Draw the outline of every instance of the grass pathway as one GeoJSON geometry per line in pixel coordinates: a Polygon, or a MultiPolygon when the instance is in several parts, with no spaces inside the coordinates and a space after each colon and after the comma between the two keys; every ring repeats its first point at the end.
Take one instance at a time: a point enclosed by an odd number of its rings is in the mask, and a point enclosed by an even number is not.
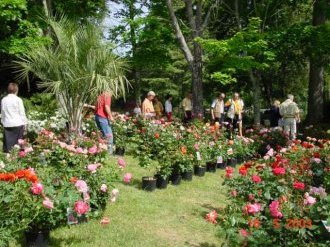
{"type": "Polygon", "coordinates": [[[222,184],[224,171],[218,170],[215,174],[207,173],[205,177],[193,177],[193,182],[183,182],[178,186],[169,185],[168,189],[162,190],[157,190],[151,193],[146,192],[139,189],[140,179],[145,174],[144,170],[137,166],[134,160],[130,158],[126,158],[128,165],[124,172],[131,172],[135,178],[131,186],[120,183],[115,184],[120,192],[117,202],[113,204],[109,204],[105,213],[110,219],[110,224],[104,226],[99,223],[99,221],[93,220],[85,224],[61,228],[51,232],[52,246],[69,246],[90,247],[94,246],[103,247],[114,247],[118,246],[129,247],[150,247],[154,246],[165,247],[195,246],[206,247],[220,246],[221,240],[217,236],[219,228],[207,222],[203,218],[206,213],[213,209],[223,206],[225,202],[224,190],[222,188],[222,184]]]}

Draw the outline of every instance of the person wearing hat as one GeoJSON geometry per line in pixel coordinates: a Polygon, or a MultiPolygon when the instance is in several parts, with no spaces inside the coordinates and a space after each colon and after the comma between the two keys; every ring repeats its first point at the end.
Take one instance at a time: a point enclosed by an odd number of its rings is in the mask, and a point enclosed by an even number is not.
{"type": "Polygon", "coordinates": [[[144,100],[142,104],[142,114],[145,119],[150,119],[154,117],[155,116],[155,112],[153,104],[153,101],[156,94],[152,91],[149,91],[146,98],[144,100]]]}

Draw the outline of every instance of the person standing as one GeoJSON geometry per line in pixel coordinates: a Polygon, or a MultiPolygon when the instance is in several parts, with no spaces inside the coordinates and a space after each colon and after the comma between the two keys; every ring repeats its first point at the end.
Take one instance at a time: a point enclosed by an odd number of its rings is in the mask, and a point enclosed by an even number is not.
{"type": "Polygon", "coordinates": [[[145,119],[150,119],[154,117],[155,117],[155,112],[153,104],[153,101],[156,94],[153,91],[149,91],[146,98],[144,100],[142,104],[142,114],[145,119]]]}
{"type": "Polygon", "coordinates": [[[156,119],[160,119],[162,117],[164,109],[163,105],[159,99],[158,96],[155,96],[154,99],[154,104],[153,104],[155,112],[156,118],[156,119]]]}
{"type": "Polygon", "coordinates": [[[191,121],[192,119],[192,93],[188,92],[190,93],[187,93],[185,98],[184,98],[182,102],[182,106],[184,113],[184,123],[187,123],[191,121]]]}
{"type": "Polygon", "coordinates": [[[103,92],[102,94],[98,96],[97,101],[97,102],[94,108],[95,110],[95,120],[98,127],[102,134],[103,138],[107,140],[108,142],[108,148],[109,154],[113,155],[113,149],[114,141],[111,123],[113,120],[113,118],[111,110],[111,93],[109,92],[103,92]]]}
{"type": "Polygon", "coordinates": [[[297,128],[296,124],[300,122],[300,118],[299,109],[297,105],[294,101],[294,96],[291,94],[289,94],[286,100],[280,105],[279,112],[280,114],[283,118],[284,132],[288,135],[291,140],[293,140],[296,138],[297,128]]]}
{"type": "Polygon", "coordinates": [[[136,117],[142,116],[141,115],[142,113],[141,108],[141,104],[137,102],[135,108],[134,107],[133,112],[135,116],[136,117]]]}
{"type": "Polygon", "coordinates": [[[27,119],[22,99],[17,96],[19,88],[17,83],[9,83],[7,90],[9,94],[3,98],[1,102],[1,121],[4,128],[3,145],[3,151],[8,154],[13,147],[13,146],[17,144],[19,139],[23,139],[24,133],[24,129],[27,124],[27,119]]]}
{"type": "Polygon", "coordinates": [[[173,112],[172,101],[173,97],[170,95],[169,94],[166,98],[165,105],[165,110],[166,116],[169,122],[173,121],[172,120],[172,110],[173,112]]]}
{"type": "Polygon", "coordinates": [[[225,105],[227,108],[228,106],[228,112],[227,114],[232,123],[233,129],[237,129],[238,128],[239,135],[242,136],[242,126],[243,128],[242,121],[242,116],[244,105],[244,103],[242,99],[240,99],[240,97],[238,93],[236,93],[238,92],[234,93],[233,98],[227,101],[225,105]]]}
{"type": "Polygon", "coordinates": [[[276,99],[271,107],[270,112],[270,121],[271,127],[278,127],[279,125],[279,124],[281,117],[279,110],[280,105],[280,101],[277,100],[276,99]]]}
{"type": "Polygon", "coordinates": [[[212,102],[211,109],[211,116],[213,121],[216,122],[218,122],[222,127],[224,120],[224,110],[225,102],[224,104],[225,94],[223,93],[219,93],[218,97],[212,102]]]}

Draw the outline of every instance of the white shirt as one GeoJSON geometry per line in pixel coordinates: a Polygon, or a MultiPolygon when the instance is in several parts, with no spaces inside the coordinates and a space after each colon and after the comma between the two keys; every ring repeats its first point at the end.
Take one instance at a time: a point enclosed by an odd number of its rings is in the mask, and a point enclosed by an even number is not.
{"type": "Polygon", "coordinates": [[[142,114],[141,109],[140,107],[135,107],[133,111],[135,115],[139,116],[140,115],[142,114]]]}
{"type": "Polygon", "coordinates": [[[14,94],[9,94],[3,98],[1,102],[1,121],[4,127],[15,127],[22,126],[27,124],[27,119],[25,113],[25,111],[22,99],[21,99],[17,96],[14,94]]]}
{"type": "Polygon", "coordinates": [[[172,104],[170,100],[166,100],[165,105],[165,112],[167,113],[171,113],[172,111],[172,104]]]}

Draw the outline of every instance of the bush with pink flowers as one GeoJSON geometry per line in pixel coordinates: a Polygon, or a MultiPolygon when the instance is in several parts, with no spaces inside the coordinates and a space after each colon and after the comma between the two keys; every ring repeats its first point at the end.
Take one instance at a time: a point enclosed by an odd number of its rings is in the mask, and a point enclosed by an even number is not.
{"type": "MultiPolygon", "coordinates": [[[[113,187],[113,182],[119,179],[117,173],[124,162],[111,163],[106,160],[107,154],[106,145],[95,137],[76,137],[69,142],[65,142],[62,138],[49,131],[44,130],[36,139],[33,147],[25,141],[20,141],[20,146],[13,149],[9,157],[1,157],[2,164],[0,172],[12,173],[19,169],[33,169],[37,175],[38,179],[29,178],[32,182],[28,182],[23,179],[10,183],[0,181],[0,211],[9,213],[0,214],[0,237],[2,241],[19,237],[19,233],[28,229],[41,230],[50,230],[56,227],[70,223],[89,218],[100,217],[107,203],[112,195],[109,188],[113,187]],[[70,211],[70,220],[67,216],[70,211]]],[[[12,179],[11,175],[5,175],[4,179],[12,179]]],[[[18,172],[17,176],[24,176],[24,172],[18,172]]]]}

